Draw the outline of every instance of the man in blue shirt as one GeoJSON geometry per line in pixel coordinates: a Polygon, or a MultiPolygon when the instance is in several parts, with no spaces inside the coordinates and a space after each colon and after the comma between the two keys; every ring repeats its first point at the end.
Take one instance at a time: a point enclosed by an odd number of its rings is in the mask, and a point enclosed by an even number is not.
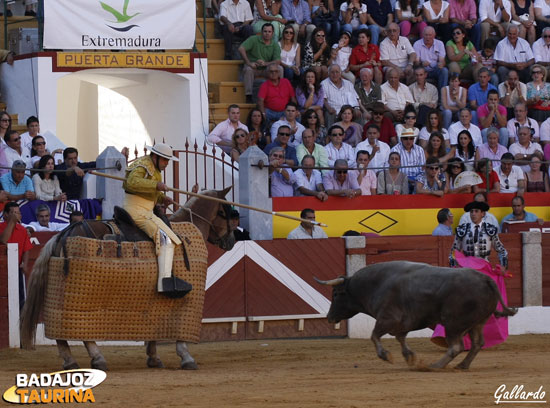
{"type": "Polygon", "coordinates": [[[12,165],[11,173],[7,173],[0,177],[0,181],[2,188],[7,194],[8,200],[13,201],[24,199],[29,200],[33,200],[36,198],[32,181],[29,177],[25,175],[26,165],[22,160],[16,160],[12,165]]]}
{"type": "Polygon", "coordinates": [[[479,70],[478,75],[478,82],[477,82],[468,88],[468,103],[469,103],[472,115],[472,119],[471,122],[476,125],[479,125],[477,114],[477,108],[487,103],[488,95],[489,90],[497,90],[497,88],[489,82],[490,80],[490,75],[489,71],[485,66],[479,70]]]}
{"type": "Polygon", "coordinates": [[[96,167],[96,162],[90,162],[82,163],[78,161],[78,150],[72,147],[68,147],[63,152],[64,163],[55,166],[55,170],[66,170],[66,172],[57,174],[61,190],[67,194],[67,199],[72,200],[79,199],[83,184],[83,179],[85,175],[84,170],[91,169],[96,167]]]}
{"type": "Polygon", "coordinates": [[[525,202],[523,196],[517,196],[513,198],[511,203],[512,207],[512,213],[507,215],[502,219],[501,226],[501,231],[504,223],[511,221],[538,222],[542,224],[543,220],[539,218],[534,214],[524,210],[525,206],[525,202]]]}
{"type": "Polygon", "coordinates": [[[438,211],[437,218],[439,225],[432,231],[432,236],[452,236],[453,234],[452,226],[453,222],[453,214],[448,208],[444,208],[438,211]]]}

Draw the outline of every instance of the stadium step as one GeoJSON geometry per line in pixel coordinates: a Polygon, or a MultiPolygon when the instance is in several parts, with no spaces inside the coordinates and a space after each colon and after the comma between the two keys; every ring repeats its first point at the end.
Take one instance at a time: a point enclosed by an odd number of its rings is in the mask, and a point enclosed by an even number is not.
{"type": "MultiPolygon", "coordinates": [[[[207,38],[206,46],[207,48],[206,53],[207,51],[208,60],[223,60],[225,55],[224,44],[224,39],[218,39],[212,38],[214,39],[207,38]]],[[[199,52],[204,52],[204,39],[197,37],[196,42],[196,47],[199,52]]]]}
{"type": "Polygon", "coordinates": [[[208,81],[211,83],[227,81],[231,82],[234,81],[239,81],[240,72],[242,68],[243,60],[212,60],[208,59],[208,81]]]}
{"type": "MultiPolygon", "coordinates": [[[[209,39],[214,39],[215,37],[215,33],[214,29],[215,19],[213,18],[207,18],[206,21],[206,38],[209,39]]],[[[204,28],[203,19],[201,18],[202,19],[197,19],[196,26],[196,38],[199,39],[203,39],[204,37],[202,31],[204,28]]]]}
{"type": "MultiPolygon", "coordinates": [[[[9,17],[6,19],[2,16],[0,16],[0,27],[3,29],[0,29],[0,46],[2,49],[6,49],[5,37],[4,32],[5,22],[7,19],[7,26],[8,32],[13,29],[22,28],[38,28],[38,21],[29,17],[21,16],[17,16],[9,17]]],[[[2,4],[1,8],[3,8],[3,1],[2,4]]]]}
{"type": "Polygon", "coordinates": [[[241,82],[223,82],[215,83],[209,82],[209,91],[213,93],[213,101],[219,103],[242,104],[246,102],[244,91],[244,84],[241,82]]]}

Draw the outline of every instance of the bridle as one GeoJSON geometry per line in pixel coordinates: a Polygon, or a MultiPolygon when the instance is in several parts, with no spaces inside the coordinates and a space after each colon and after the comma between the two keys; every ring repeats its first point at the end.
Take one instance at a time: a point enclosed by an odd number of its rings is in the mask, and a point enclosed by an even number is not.
{"type": "Polygon", "coordinates": [[[225,219],[226,222],[227,234],[221,236],[217,231],[215,227],[210,220],[209,220],[187,207],[181,206],[182,210],[188,211],[190,219],[190,222],[194,224],[193,217],[197,217],[209,225],[209,236],[212,232],[215,236],[215,240],[214,245],[221,241],[228,235],[231,233],[230,226],[230,216],[231,206],[228,204],[222,204],[223,212],[218,210],[217,215],[225,219]]]}

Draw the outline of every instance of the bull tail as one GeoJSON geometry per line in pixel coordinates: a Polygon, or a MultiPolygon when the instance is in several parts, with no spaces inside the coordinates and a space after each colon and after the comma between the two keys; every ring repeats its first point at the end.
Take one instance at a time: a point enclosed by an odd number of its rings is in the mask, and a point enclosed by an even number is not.
{"type": "Polygon", "coordinates": [[[29,282],[27,298],[22,311],[20,321],[20,335],[22,348],[26,349],[30,349],[34,348],[36,330],[40,314],[44,304],[46,287],[48,276],[48,267],[49,261],[58,242],[57,235],[47,242],[41,251],[39,256],[35,262],[30,278],[29,282]]]}
{"type": "Polygon", "coordinates": [[[509,317],[513,316],[517,313],[518,309],[509,307],[505,304],[501,294],[497,287],[495,283],[491,278],[489,283],[489,280],[488,282],[493,291],[497,297],[498,301],[502,307],[503,311],[497,310],[496,309],[493,313],[494,316],[498,318],[501,317],[509,317]]]}

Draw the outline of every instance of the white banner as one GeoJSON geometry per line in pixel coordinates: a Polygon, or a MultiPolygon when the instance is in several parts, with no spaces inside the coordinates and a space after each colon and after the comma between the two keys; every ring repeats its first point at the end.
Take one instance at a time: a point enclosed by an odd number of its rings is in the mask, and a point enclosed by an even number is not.
{"type": "Polygon", "coordinates": [[[193,49],[195,37],[196,11],[195,0],[48,0],[44,2],[44,49],[76,49],[80,50],[103,49],[133,50],[142,49],[193,49]]]}

